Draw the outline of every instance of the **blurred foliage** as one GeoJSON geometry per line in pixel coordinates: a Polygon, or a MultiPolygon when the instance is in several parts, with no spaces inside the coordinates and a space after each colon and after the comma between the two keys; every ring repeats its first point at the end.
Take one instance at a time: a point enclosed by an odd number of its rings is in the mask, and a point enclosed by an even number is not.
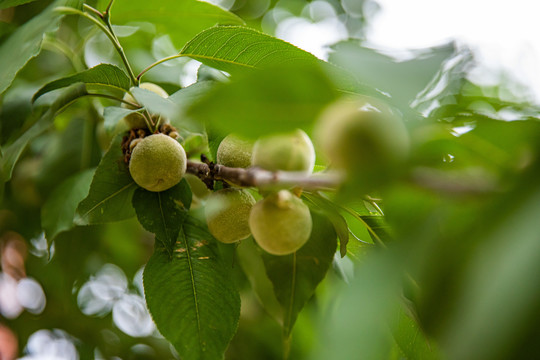
{"type": "MultiPolygon", "coordinates": [[[[186,181],[162,196],[135,189],[119,146],[127,128],[118,121],[126,114],[117,101],[130,86],[129,75],[107,37],[87,19],[51,11],[57,5],[81,6],[80,1],[8,1],[0,2],[0,246],[2,277],[17,269],[40,284],[47,300],[43,313],[27,311],[9,317],[4,297],[10,289],[0,288],[0,321],[17,335],[21,357],[34,333],[43,329],[72,344],[81,358],[163,359],[180,357],[168,340],[187,358],[219,358],[234,333],[224,358],[230,359],[327,359],[532,359],[540,357],[539,311],[540,241],[537,222],[540,211],[540,136],[539,107],[510,94],[506,83],[485,87],[471,81],[469,71],[478,65],[471,51],[449,44],[410,53],[406,58],[365,45],[365,33],[378,6],[372,0],[215,0],[222,8],[194,0],[159,2],[116,0],[111,13],[112,27],[136,75],[157,60],[180,53],[180,57],[154,67],[144,74],[144,80],[158,83],[171,94],[166,100],[139,89],[130,90],[145,110],[166,115],[179,130],[180,140],[192,160],[203,154],[213,160],[220,141],[229,131],[253,137],[301,127],[310,133],[320,112],[334,100],[363,94],[383,99],[403,118],[411,138],[411,152],[406,163],[391,179],[366,195],[360,190],[361,180],[354,177],[339,191],[303,192],[317,222],[308,246],[293,255],[278,258],[264,253],[250,237],[237,246],[217,244],[200,221],[204,198],[192,197],[186,181]],[[287,20],[317,25],[329,21],[344,31],[326,48],[327,63],[273,36],[283,34],[287,20]],[[145,296],[159,331],[133,333],[149,312],[131,303],[129,310],[141,317],[121,317],[121,302],[145,296]],[[15,266],[7,250],[13,231],[25,238],[24,263],[15,266]],[[200,315],[195,292],[183,298],[189,286],[203,288],[200,315]],[[192,246],[196,249],[188,261],[170,256],[192,246]],[[197,333],[196,346],[185,345],[182,332],[197,333]],[[81,300],[89,287],[98,293],[89,304],[81,300]],[[174,312],[180,298],[190,313],[174,312]],[[145,291],[141,290],[142,268],[147,261],[145,291]],[[102,272],[115,266],[117,279],[102,272]],[[206,349],[204,338],[220,337],[206,349]],[[202,319],[211,327],[195,329],[202,319]],[[166,204],[170,218],[163,215],[162,204],[166,204]]],[[[316,143],[319,171],[328,166],[316,143]]],[[[92,1],[87,3],[104,11],[107,1],[92,1]]]]}

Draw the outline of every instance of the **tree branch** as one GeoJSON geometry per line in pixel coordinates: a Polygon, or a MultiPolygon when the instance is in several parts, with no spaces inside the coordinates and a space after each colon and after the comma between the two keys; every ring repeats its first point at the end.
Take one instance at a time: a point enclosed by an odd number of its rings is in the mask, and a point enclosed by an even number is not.
{"type": "Polygon", "coordinates": [[[259,168],[233,168],[211,163],[210,164],[197,162],[188,160],[187,165],[187,172],[197,176],[204,182],[208,184],[208,180],[222,180],[238,186],[249,187],[267,188],[278,187],[291,187],[298,186],[307,189],[331,190],[335,189],[343,182],[344,178],[342,174],[326,172],[309,175],[302,172],[270,171],[259,168]]]}

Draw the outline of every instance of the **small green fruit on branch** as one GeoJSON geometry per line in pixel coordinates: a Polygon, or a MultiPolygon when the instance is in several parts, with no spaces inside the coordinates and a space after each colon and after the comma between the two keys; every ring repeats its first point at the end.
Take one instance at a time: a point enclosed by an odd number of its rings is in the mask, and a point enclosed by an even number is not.
{"type": "Polygon", "coordinates": [[[258,202],[253,206],[249,218],[249,225],[254,238],[260,247],[269,253],[275,255],[288,255],[300,249],[308,240],[310,236],[312,228],[312,220],[308,206],[304,204],[302,200],[287,190],[280,190],[279,192],[271,194],[258,202]]]}
{"type": "Polygon", "coordinates": [[[134,146],[129,163],[129,171],[134,181],[143,188],[150,191],[157,192],[166,190],[179,183],[186,171],[186,155],[184,149],[176,140],[169,136],[161,133],[159,134],[153,134],[142,139],[134,146]]]}
{"type": "Polygon", "coordinates": [[[187,172],[197,176],[206,183],[210,180],[222,180],[240,187],[275,188],[284,188],[298,186],[310,190],[337,189],[344,179],[344,174],[339,172],[330,172],[318,173],[311,175],[304,172],[272,171],[254,167],[245,169],[228,167],[219,164],[195,162],[188,160],[187,165],[187,172]]]}
{"type": "Polygon", "coordinates": [[[234,243],[249,237],[251,233],[248,221],[252,207],[256,203],[253,197],[246,189],[230,188],[225,188],[212,193],[208,197],[206,201],[205,214],[209,230],[216,239],[224,243],[234,243]]]}

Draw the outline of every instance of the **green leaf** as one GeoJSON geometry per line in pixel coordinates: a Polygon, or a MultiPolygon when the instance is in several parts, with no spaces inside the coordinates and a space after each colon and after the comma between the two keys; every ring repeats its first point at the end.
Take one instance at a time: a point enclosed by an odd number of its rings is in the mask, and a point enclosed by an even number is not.
{"type": "Polygon", "coordinates": [[[136,185],[129,172],[128,165],[124,162],[121,147],[122,135],[117,135],[112,142],[109,149],[102,159],[97,168],[91,184],[89,194],[78,206],[75,221],[76,225],[88,225],[118,221],[130,218],[134,215],[134,210],[131,204],[132,195],[136,188],[136,185]]]}
{"type": "Polygon", "coordinates": [[[74,225],[74,217],[76,209],[80,201],[84,199],[88,193],[95,169],[89,169],[70,177],[62,183],[52,192],[42,208],[41,215],[42,226],[45,232],[46,237],[49,243],[61,232],[71,229],[74,225]]]}
{"type": "Polygon", "coordinates": [[[239,263],[259,301],[264,308],[278,323],[283,324],[283,311],[280,304],[275,296],[272,283],[268,277],[265,269],[261,254],[261,250],[254,242],[253,238],[242,240],[237,247],[237,258],[239,263]]]}
{"type": "Polygon", "coordinates": [[[3,9],[4,9],[17,6],[35,1],[37,0],[1,0],[0,3],[0,10],[3,9]]]}
{"type": "Polygon", "coordinates": [[[257,69],[288,65],[294,65],[298,67],[319,65],[339,90],[345,93],[366,94],[377,97],[388,98],[374,88],[359,83],[353,75],[344,69],[320,60],[312,54],[284,41],[249,28],[237,26],[218,26],[203,31],[190,41],[180,52],[179,56],[188,56],[216,69],[228,72],[232,75],[237,75],[257,69]]]}
{"type": "Polygon", "coordinates": [[[161,241],[161,246],[166,249],[171,257],[173,248],[191,203],[192,195],[189,185],[184,178],[179,184],[168,190],[161,192],[151,192],[139,187],[135,192],[132,201],[138,220],[145,229],[156,235],[156,240],[161,241]]]}
{"type": "Polygon", "coordinates": [[[320,111],[338,96],[334,86],[330,80],[317,64],[301,66],[285,66],[252,72],[228,84],[218,84],[213,91],[189,108],[187,113],[190,117],[209,124],[224,133],[232,132],[249,137],[255,137],[269,133],[292,130],[298,128],[309,130],[320,111]]]}
{"type": "Polygon", "coordinates": [[[405,359],[410,360],[433,360],[441,358],[434,343],[431,343],[417,323],[406,312],[402,307],[396,312],[396,316],[391,323],[391,329],[394,340],[405,359]]]}
{"type": "Polygon", "coordinates": [[[168,99],[173,102],[177,105],[184,111],[189,106],[195,102],[205,94],[215,87],[216,83],[215,81],[200,81],[178,91],[170,95],[168,99]]]}
{"type": "Polygon", "coordinates": [[[237,26],[218,26],[203,31],[187,43],[179,53],[199,61],[209,66],[234,74],[256,69],[276,66],[281,64],[294,63],[315,63],[319,61],[315,56],[291,44],[253,29],[237,26]]]}
{"type": "Polygon", "coordinates": [[[309,241],[297,252],[287,256],[275,256],[263,252],[263,260],[269,278],[273,284],[276,297],[281,305],[284,313],[283,326],[284,335],[289,336],[296,320],[298,314],[313,294],[317,286],[324,278],[332,262],[337,245],[336,234],[331,223],[324,217],[312,211],[313,225],[309,241]]]}
{"type": "Polygon", "coordinates": [[[332,311],[328,311],[319,318],[319,323],[325,325],[318,328],[311,359],[318,360],[339,360],[362,359],[386,360],[391,359],[389,355],[393,341],[389,327],[390,316],[400,307],[401,280],[403,276],[400,257],[389,251],[383,252],[371,252],[358,266],[354,277],[349,284],[338,289],[333,296],[333,304],[332,311]]]}
{"type": "Polygon", "coordinates": [[[139,104],[143,106],[152,114],[158,114],[164,116],[169,119],[173,118],[178,116],[179,112],[178,106],[167,98],[164,98],[153,92],[149,90],[137,87],[134,87],[130,90],[133,95],[139,104]]]}
{"type": "Polygon", "coordinates": [[[349,230],[346,219],[340,214],[338,207],[334,205],[331,201],[321,196],[317,196],[312,194],[304,193],[304,197],[306,198],[319,209],[324,212],[328,219],[332,224],[336,232],[339,239],[340,244],[340,253],[341,257],[345,257],[347,253],[347,245],[349,241],[349,230]]]}
{"type": "Polygon", "coordinates": [[[115,106],[104,107],[103,117],[104,119],[104,124],[105,130],[109,133],[114,133],[117,126],[119,122],[126,116],[132,113],[139,112],[141,109],[135,109],[133,110],[115,106]]]}
{"type": "Polygon", "coordinates": [[[63,6],[80,7],[81,0],[57,0],[41,13],[17,29],[0,47],[0,94],[4,92],[10,85],[17,74],[30,59],[38,55],[40,51],[43,38],[46,33],[54,31],[59,27],[60,19],[64,16],[52,10],[58,6],[63,6]]]}
{"type": "MultiPolygon", "coordinates": [[[[6,180],[4,180],[3,174],[2,167],[0,167],[0,203],[3,202],[5,190],[5,184],[6,180]]],[[[0,150],[0,161],[3,161],[3,155],[1,149],[0,150]]]]}
{"type": "Polygon", "coordinates": [[[100,64],[92,68],[51,82],[45,85],[37,92],[33,95],[32,102],[33,102],[41,96],[48,92],[77,83],[81,83],[106,86],[127,91],[130,89],[131,83],[129,78],[124,71],[114,65],[108,64],[100,64]]]}
{"type": "Polygon", "coordinates": [[[391,241],[392,237],[390,231],[390,226],[386,222],[384,216],[361,216],[361,218],[369,232],[374,242],[381,242],[386,243],[391,241]]]}
{"type": "Polygon", "coordinates": [[[11,177],[13,169],[23,151],[31,140],[41,134],[51,126],[55,117],[67,106],[80,97],[86,95],[87,93],[84,85],[80,84],[72,87],[59,96],[46,112],[41,116],[39,120],[35,123],[22,135],[14,142],[3,149],[2,166],[4,177],[4,181],[8,181],[11,177]]]}
{"type": "MultiPolygon", "coordinates": [[[[113,23],[118,24],[124,24],[129,22],[142,21],[153,23],[156,27],[158,34],[169,34],[175,46],[179,48],[201,31],[218,24],[238,25],[243,24],[243,20],[231,13],[216,6],[206,2],[195,0],[162,0],[157,3],[144,0],[131,0],[129,1],[116,1],[112,7],[111,16],[113,23]]],[[[98,2],[100,10],[104,10],[109,2],[108,0],[102,0],[98,2]]]]}
{"type": "Polygon", "coordinates": [[[220,259],[216,241],[198,221],[187,216],[174,246],[173,256],[157,241],[155,251],[144,270],[144,287],[148,307],[159,330],[175,347],[181,358],[193,360],[222,359],[223,354],[236,331],[240,312],[240,300],[239,295],[230,276],[232,265],[223,263],[220,259]]]}
{"type": "MultiPolygon", "coordinates": [[[[489,203],[490,208],[485,214],[479,213],[473,224],[474,230],[462,239],[475,244],[475,248],[471,257],[467,258],[467,265],[459,278],[461,282],[455,291],[452,311],[448,311],[449,319],[445,321],[440,343],[450,359],[475,359],[483,360],[499,358],[526,358],[538,351],[537,337],[538,333],[537,319],[540,299],[540,289],[535,282],[540,271],[540,234],[538,230],[538,215],[540,211],[540,187],[536,181],[538,174],[538,161],[534,170],[522,178],[519,185],[511,192],[506,193],[499,201],[489,203]],[[477,346],[480,344],[488,344],[488,346],[477,346]],[[479,239],[483,242],[475,243],[479,239]]],[[[458,261],[464,261],[461,253],[451,255],[459,255],[458,261]]],[[[446,296],[452,293],[444,288],[446,296]]],[[[441,314],[435,314],[438,318],[442,318],[441,314]]]]}
{"type": "Polygon", "coordinates": [[[407,104],[414,100],[417,94],[427,86],[441,68],[442,63],[455,54],[455,48],[453,44],[445,45],[440,47],[424,49],[412,60],[399,61],[389,56],[370,48],[364,47],[357,41],[349,40],[332,46],[333,50],[330,55],[329,61],[350,71],[359,79],[379,89],[392,95],[392,98],[401,104],[407,104]]]}
{"type": "Polygon", "coordinates": [[[168,99],[176,105],[179,111],[175,116],[169,119],[172,125],[178,129],[182,129],[194,132],[200,133],[204,132],[204,127],[199,123],[195,121],[188,116],[186,114],[187,109],[210,91],[213,89],[216,83],[215,81],[200,81],[178,91],[170,95],[168,99]]]}

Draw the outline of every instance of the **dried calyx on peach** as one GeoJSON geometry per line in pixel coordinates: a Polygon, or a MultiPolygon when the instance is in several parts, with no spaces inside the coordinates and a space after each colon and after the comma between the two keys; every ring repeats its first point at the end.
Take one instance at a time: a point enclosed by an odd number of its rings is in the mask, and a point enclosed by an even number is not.
{"type": "Polygon", "coordinates": [[[298,129],[292,132],[267,136],[258,139],[254,145],[252,157],[252,165],[257,166],[270,171],[292,171],[305,172],[307,175],[312,173],[315,161],[315,153],[312,141],[304,131],[298,129]]]}
{"type": "Polygon", "coordinates": [[[205,213],[207,224],[211,234],[218,240],[224,243],[233,243],[246,238],[251,234],[249,226],[249,215],[253,205],[255,204],[255,199],[247,190],[234,188],[225,188],[212,193],[208,197],[206,202],[205,213]]]}
{"type": "Polygon", "coordinates": [[[167,135],[163,134],[155,134],[131,141],[136,144],[132,149],[129,164],[129,170],[133,179],[138,185],[147,190],[155,192],[163,191],[168,189],[179,183],[186,171],[187,160],[185,151],[178,141],[167,135]]]}
{"type": "MultiPolygon", "coordinates": [[[[135,112],[124,117],[124,120],[130,129],[148,128],[147,123],[143,114],[135,112]]],[[[168,93],[164,89],[157,85],[152,83],[147,82],[139,83],[139,88],[151,91],[155,93],[164,98],[168,98],[168,93]]],[[[159,115],[153,115],[151,120],[156,128],[163,124],[168,123],[168,120],[159,115]]],[[[130,93],[126,93],[123,98],[124,101],[138,105],[139,105],[130,93]]],[[[137,108],[125,103],[122,103],[121,107],[129,109],[135,109],[137,108]]]]}
{"type": "Polygon", "coordinates": [[[285,255],[293,253],[301,248],[308,240],[310,236],[312,228],[312,218],[308,207],[304,204],[302,200],[286,190],[282,190],[272,194],[261,200],[254,205],[250,213],[249,222],[250,228],[254,238],[259,246],[264,250],[273,255],[285,255]]]}

